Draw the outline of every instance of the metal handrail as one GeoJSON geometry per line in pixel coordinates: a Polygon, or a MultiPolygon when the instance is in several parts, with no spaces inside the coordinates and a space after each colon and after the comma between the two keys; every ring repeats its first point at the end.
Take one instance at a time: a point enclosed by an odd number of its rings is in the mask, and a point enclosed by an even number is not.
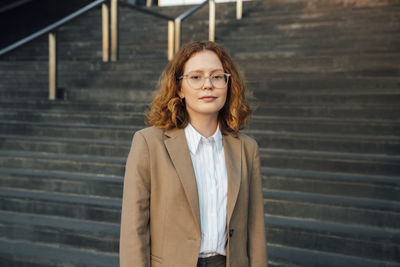
{"type": "Polygon", "coordinates": [[[191,8],[183,13],[177,17],[176,18],[176,19],[180,19],[182,21],[193,14],[194,13],[199,9],[209,2],[210,2],[210,0],[206,0],[201,3],[191,8]]]}
{"type": "Polygon", "coordinates": [[[15,49],[44,35],[50,32],[53,32],[58,28],[63,25],[80,16],[95,7],[109,0],[97,0],[87,5],[65,17],[50,25],[24,38],[0,50],[0,56],[1,56],[15,49]]]}
{"type": "Polygon", "coordinates": [[[184,12],[175,18],[150,10],[146,8],[139,7],[133,4],[124,2],[119,5],[130,7],[134,9],[143,13],[149,14],[159,18],[168,20],[168,60],[171,60],[180,47],[181,37],[181,22],[206,4],[210,2],[210,10],[209,17],[210,21],[209,25],[209,40],[214,41],[215,29],[215,4],[214,0],[204,0],[203,2],[195,6],[184,12]]]}
{"type": "MultiPolygon", "coordinates": [[[[181,38],[181,22],[190,16],[202,7],[207,4],[209,4],[209,40],[214,42],[215,38],[215,0],[204,0],[204,1],[195,6],[189,9],[178,16],[174,18],[142,7],[137,6],[128,2],[119,3],[120,5],[132,8],[138,11],[163,19],[168,20],[168,60],[172,59],[175,53],[177,53],[180,48],[181,38]]],[[[240,20],[242,17],[242,7],[243,3],[242,0],[236,0],[237,3],[236,8],[236,19],[240,20]]]]}
{"type": "Polygon", "coordinates": [[[147,8],[142,7],[131,3],[129,2],[120,2],[119,5],[122,6],[128,7],[139,11],[143,13],[145,13],[161,19],[170,20],[174,20],[174,18],[157,12],[151,10],[147,8]]]}
{"type": "Polygon", "coordinates": [[[21,6],[26,4],[32,1],[33,0],[18,0],[16,1],[15,1],[2,7],[0,7],[0,13],[4,13],[5,12],[21,6]]]}

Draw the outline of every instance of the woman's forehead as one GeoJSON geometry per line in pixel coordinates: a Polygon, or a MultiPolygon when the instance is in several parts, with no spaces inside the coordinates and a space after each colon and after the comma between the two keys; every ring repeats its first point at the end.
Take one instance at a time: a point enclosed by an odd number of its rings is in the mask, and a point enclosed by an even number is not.
{"type": "Polygon", "coordinates": [[[218,70],[223,70],[222,62],[221,61],[215,52],[208,50],[203,50],[192,55],[189,59],[185,64],[184,67],[184,71],[185,73],[189,72],[196,71],[208,72],[218,70]]]}

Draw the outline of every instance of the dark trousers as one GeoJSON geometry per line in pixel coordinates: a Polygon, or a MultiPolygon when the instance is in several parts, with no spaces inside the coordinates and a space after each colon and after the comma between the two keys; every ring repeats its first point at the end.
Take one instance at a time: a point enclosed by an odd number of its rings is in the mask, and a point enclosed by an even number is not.
{"type": "Polygon", "coordinates": [[[216,255],[218,256],[213,256],[205,258],[199,258],[198,260],[197,267],[226,267],[226,257],[221,255],[216,255]]]}

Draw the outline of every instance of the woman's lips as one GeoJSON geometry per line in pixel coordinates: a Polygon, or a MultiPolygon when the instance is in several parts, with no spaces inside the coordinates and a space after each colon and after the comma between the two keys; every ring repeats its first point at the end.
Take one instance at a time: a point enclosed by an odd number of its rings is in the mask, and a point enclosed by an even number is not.
{"type": "Polygon", "coordinates": [[[212,96],[204,96],[200,98],[202,100],[208,102],[210,102],[216,99],[216,97],[212,96]]]}

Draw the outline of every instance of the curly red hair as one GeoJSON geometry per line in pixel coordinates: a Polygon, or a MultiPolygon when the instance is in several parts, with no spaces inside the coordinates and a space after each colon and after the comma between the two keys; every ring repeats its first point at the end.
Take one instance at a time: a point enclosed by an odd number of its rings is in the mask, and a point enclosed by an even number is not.
{"type": "Polygon", "coordinates": [[[186,110],[185,103],[180,98],[178,94],[181,87],[181,80],[179,79],[183,74],[184,65],[194,54],[206,50],[213,51],[220,59],[225,72],[231,74],[228,86],[227,98],[224,106],[219,112],[218,118],[221,130],[224,134],[229,133],[236,133],[243,128],[247,122],[251,112],[245,97],[246,86],[242,77],[239,72],[237,67],[225,49],[220,45],[214,42],[208,41],[203,41],[199,42],[192,42],[185,45],[180,50],[165,68],[160,77],[157,90],[152,102],[150,111],[147,112],[147,124],[166,130],[174,128],[185,128],[189,122],[189,116],[186,110]]]}

